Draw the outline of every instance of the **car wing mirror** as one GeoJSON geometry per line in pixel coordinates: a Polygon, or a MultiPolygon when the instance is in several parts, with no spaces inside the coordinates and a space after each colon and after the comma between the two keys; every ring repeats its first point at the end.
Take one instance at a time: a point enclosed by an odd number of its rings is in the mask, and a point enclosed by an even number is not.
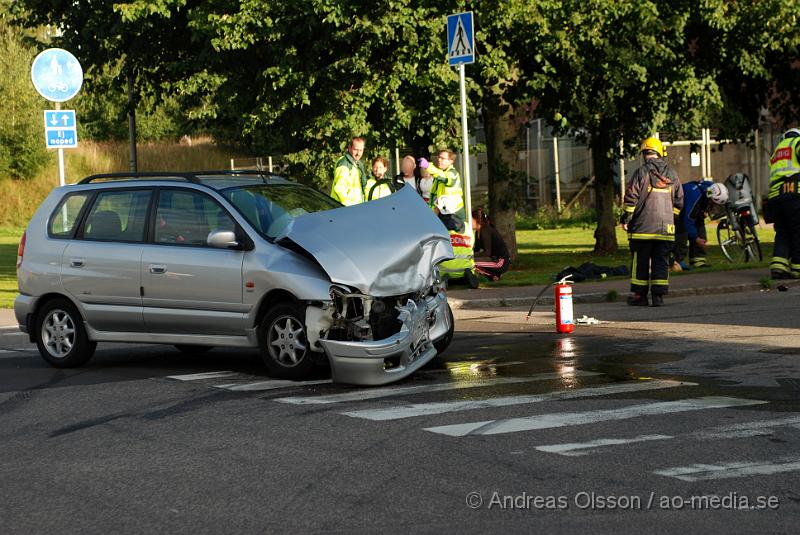
{"type": "Polygon", "coordinates": [[[239,242],[237,240],[235,232],[224,230],[216,230],[209,233],[207,237],[207,244],[212,247],[225,249],[226,248],[234,248],[239,246],[239,242]]]}

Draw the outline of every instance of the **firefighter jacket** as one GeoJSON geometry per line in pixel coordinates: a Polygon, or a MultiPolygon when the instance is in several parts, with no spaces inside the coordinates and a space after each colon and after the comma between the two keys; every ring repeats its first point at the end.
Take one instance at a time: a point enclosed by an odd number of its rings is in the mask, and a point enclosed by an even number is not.
{"type": "Polygon", "coordinates": [[[446,195],[455,198],[457,203],[452,212],[464,221],[466,220],[466,215],[463,198],[464,196],[460,176],[457,170],[452,166],[445,170],[441,170],[431,163],[427,169],[429,173],[434,180],[431,189],[429,204],[432,208],[436,205],[436,201],[437,197],[446,195]]]}
{"type": "Polygon", "coordinates": [[[624,197],[622,223],[628,225],[629,240],[648,240],[673,241],[675,233],[675,216],[679,214],[684,202],[682,187],[675,171],[661,158],[647,159],[644,164],[633,173],[624,197]]]}
{"type": "Polygon", "coordinates": [[[331,197],[342,203],[343,205],[348,206],[364,202],[366,197],[365,192],[367,177],[364,168],[363,162],[355,160],[349,152],[336,161],[334,171],[334,175],[331,192],[331,197]]]}
{"type": "Polygon", "coordinates": [[[800,193],[798,190],[798,183],[800,180],[800,161],[798,158],[798,149],[800,149],[800,137],[789,137],[781,141],[777,146],[770,160],[770,186],[768,199],[772,199],[784,193],[800,193]]]}

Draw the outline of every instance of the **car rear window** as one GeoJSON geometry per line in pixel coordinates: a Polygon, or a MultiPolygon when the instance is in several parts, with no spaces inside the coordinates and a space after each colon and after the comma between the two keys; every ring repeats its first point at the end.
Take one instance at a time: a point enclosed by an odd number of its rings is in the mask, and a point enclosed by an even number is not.
{"type": "Polygon", "coordinates": [[[306,186],[298,184],[264,184],[223,190],[222,193],[261,235],[271,239],[279,235],[288,225],[295,218],[305,214],[341,208],[342,205],[330,197],[306,186]]]}
{"type": "Polygon", "coordinates": [[[51,216],[48,231],[49,236],[54,238],[65,239],[71,238],[83,208],[92,194],[89,192],[81,192],[67,195],[61,202],[51,216]]]}
{"type": "Polygon", "coordinates": [[[124,190],[104,191],[99,193],[87,217],[83,229],[83,238],[93,240],[132,242],[143,242],[147,211],[150,200],[151,190],[124,190]]]}

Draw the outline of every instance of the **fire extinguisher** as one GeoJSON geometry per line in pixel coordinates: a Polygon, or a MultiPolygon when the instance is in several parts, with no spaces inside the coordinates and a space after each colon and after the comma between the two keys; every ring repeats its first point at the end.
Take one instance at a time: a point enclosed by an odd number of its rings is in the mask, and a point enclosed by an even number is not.
{"type": "Polygon", "coordinates": [[[569,281],[563,280],[555,284],[555,294],[554,298],[556,317],[556,331],[559,333],[573,333],[575,326],[573,313],[572,292],[572,288],[569,281]]]}
{"type": "Polygon", "coordinates": [[[555,287],[555,292],[554,301],[556,313],[556,332],[561,333],[574,333],[575,325],[573,314],[571,281],[567,280],[573,276],[568,274],[566,277],[552,284],[545,286],[535,299],[526,317],[527,322],[539,300],[546,290],[552,286],[555,287]]]}

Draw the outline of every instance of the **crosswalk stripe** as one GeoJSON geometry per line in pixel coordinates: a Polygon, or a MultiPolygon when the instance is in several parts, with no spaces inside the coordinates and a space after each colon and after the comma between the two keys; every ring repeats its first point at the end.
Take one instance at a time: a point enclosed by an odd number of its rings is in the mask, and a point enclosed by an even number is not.
{"type": "MultiPolygon", "coordinates": [[[[513,384],[560,379],[562,375],[558,373],[545,373],[524,377],[498,377],[486,379],[479,379],[468,381],[456,381],[444,383],[433,383],[424,385],[374,388],[323,396],[291,397],[279,398],[275,400],[284,403],[303,405],[304,404],[327,404],[358,401],[394,396],[399,396],[420,393],[465,389],[505,384],[513,384]]],[[[602,375],[601,373],[593,372],[575,371],[576,376],[584,377],[602,375]]]]}
{"type": "Polygon", "coordinates": [[[236,375],[236,372],[230,371],[217,371],[213,372],[208,372],[192,374],[179,375],[167,376],[167,379],[171,379],[181,381],[195,381],[209,379],[221,378],[236,375]]]}
{"type": "Polygon", "coordinates": [[[540,394],[509,396],[488,399],[416,404],[405,406],[385,408],[348,411],[341,414],[353,417],[379,421],[391,420],[469,410],[493,408],[542,402],[590,397],[632,392],[689,386],[697,386],[696,382],[692,383],[668,380],[652,380],[598,386],[572,390],[562,390],[540,394]]]}
{"type": "Polygon", "coordinates": [[[654,474],[670,477],[689,482],[754,476],[755,475],[769,475],[800,470],[800,457],[791,457],[774,461],[755,461],[733,462],[714,464],[696,464],[684,467],[676,467],[653,471],[654,474]]]}
{"type": "Polygon", "coordinates": [[[800,416],[766,420],[761,420],[714,427],[676,436],[664,435],[643,435],[627,438],[603,438],[580,443],[566,443],[538,446],[534,449],[539,451],[558,454],[564,456],[577,456],[586,455],[606,446],[615,446],[654,440],[667,440],[679,438],[689,438],[700,440],[728,439],[770,435],[773,428],[784,426],[792,426],[800,425],[800,416]]]}
{"type": "Polygon", "coordinates": [[[510,419],[485,421],[425,428],[425,430],[440,434],[458,437],[470,435],[490,435],[580,425],[606,421],[627,419],[641,416],[666,414],[708,409],[757,405],[768,403],[764,401],[717,396],[709,396],[677,401],[661,402],[630,406],[618,409],[600,410],[572,413],[557,413],[510,419]]]}
{"type": "Polygon", "coordinates": [[[590,450],[605,446],[621,445],[651,441],[668,440],[675,437],[668,435],[642,435],[626,439],[599,439],[581,443],[569,443],[540,446],[536,447],[536,450],[549,453],[554,453],[566,456],[577,456],[586,455],[590,450]]]}
{"type": "Polygon", "coordinates": [[[249,383],[235,383],[219,385],[214,385],[214,388],[240,392],[264,391],[290,387],[298,387],[323,384],[331,384],[332,380],[327,379],[323,380],[302,381],[282,380],[272,380],[249,383]]]}

